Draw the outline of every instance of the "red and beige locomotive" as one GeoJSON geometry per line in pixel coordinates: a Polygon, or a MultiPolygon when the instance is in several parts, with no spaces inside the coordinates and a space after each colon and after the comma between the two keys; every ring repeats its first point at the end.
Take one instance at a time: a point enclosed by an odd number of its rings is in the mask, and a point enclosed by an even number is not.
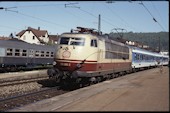
{"type": "Polygon", "coordinates": [[[64,33],[60,36],[59,41],[56,52],[53,65],[54,65],[53,68],[48,70],[48,74],[50,78],[54,78],[58,80],[61,80],[69,78],[70,79],[74,79],[74,78],[78,80],[85,79],[91,81],[99,81],[103,79],[103,78],[112,77],[117,73],[125,73],[130,71],[132,67],[131,66],[131,61],[132,57],[129,47],[121,43],[111,40],[105,35],[99,35],[91,29],[84,28],[78,27],[78,28],[77,32],[64,33]]]}

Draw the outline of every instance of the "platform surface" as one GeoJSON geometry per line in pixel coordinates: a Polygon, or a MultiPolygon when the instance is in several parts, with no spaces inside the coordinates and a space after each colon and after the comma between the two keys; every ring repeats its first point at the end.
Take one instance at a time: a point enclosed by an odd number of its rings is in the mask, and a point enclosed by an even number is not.
{"type": "Polygon", "coordinates": [[[89,87],[85,87],[59,96],[44,100],[31,104],[18,108],[9,111],[65,111],[169,111],[169,67],[165,66],[167,67],[163,67],[163,72],[160,72],[160,69],[158,68],[151,69],[135,73],[129,74],[125,76],[102,82],[103,83],[96,84],[89,87]]]}

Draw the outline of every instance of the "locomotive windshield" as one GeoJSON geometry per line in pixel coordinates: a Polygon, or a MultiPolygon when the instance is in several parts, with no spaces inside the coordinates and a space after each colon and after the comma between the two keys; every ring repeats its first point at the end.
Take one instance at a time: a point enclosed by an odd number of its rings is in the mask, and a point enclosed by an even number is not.
{"type": "Polygon", "coordinates": [[[60,44],[69,45],[73,45],[84,46],[85,40],[85,38],[77,38],[73,37],[75,38],[71,37],[61,37],[59,45],[60,44]]]}

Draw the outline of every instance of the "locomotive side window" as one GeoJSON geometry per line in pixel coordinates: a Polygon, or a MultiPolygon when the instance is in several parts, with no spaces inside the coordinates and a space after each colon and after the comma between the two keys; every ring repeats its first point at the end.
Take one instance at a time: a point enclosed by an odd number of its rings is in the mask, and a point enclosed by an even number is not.
{"type": "Polygon", "coordinates": [[[105,42],[106,51],[105,58],[110,59],[125,59],[123,60],[128,59],[129,59],[129,48],[125,46],[117,45],[109,42],[105,42]]]}
{"type": "Polygon", "coordinates": [[[20,56],[20,49],[15,49],[15,56],[20,56]]]}
{"type": "Polygon", "coordinates": [[[11,48],[7,48],[7,56],[12,56],[12,49],[11,48]]]}
{"type": "Polygon", "coordinates": [[[92,39],[91,42],[91,46],[93,47],[97,47],[97,40],[96,39],[92,39]]]}

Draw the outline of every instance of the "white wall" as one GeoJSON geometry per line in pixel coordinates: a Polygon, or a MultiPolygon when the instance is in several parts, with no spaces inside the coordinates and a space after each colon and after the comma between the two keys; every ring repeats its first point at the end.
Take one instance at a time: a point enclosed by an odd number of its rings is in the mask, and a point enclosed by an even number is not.
{"type": "Polygon", "coordinates": [[[49,42],[48,32],[47,34],[46,32],[45,37],[42,37],[41,35],[40,39],[47,43],[49,42]]]}
{"type": "MultiPolygon", "coordinates": [[[[40,44],[40,42],[37,38],[32,32],[33,31],[27,31],[20,37],[19,35],[17,38],[24,41],[32,44],[32,43],[36,44],[40,44]],[[33,40],[33,35],[35,37],[33,40]]],[[[45,42],[48,43],[49,41],[48,33],[46,33],[44,38],[43,36],[39,37],[39,38],[45,42]]]]}

